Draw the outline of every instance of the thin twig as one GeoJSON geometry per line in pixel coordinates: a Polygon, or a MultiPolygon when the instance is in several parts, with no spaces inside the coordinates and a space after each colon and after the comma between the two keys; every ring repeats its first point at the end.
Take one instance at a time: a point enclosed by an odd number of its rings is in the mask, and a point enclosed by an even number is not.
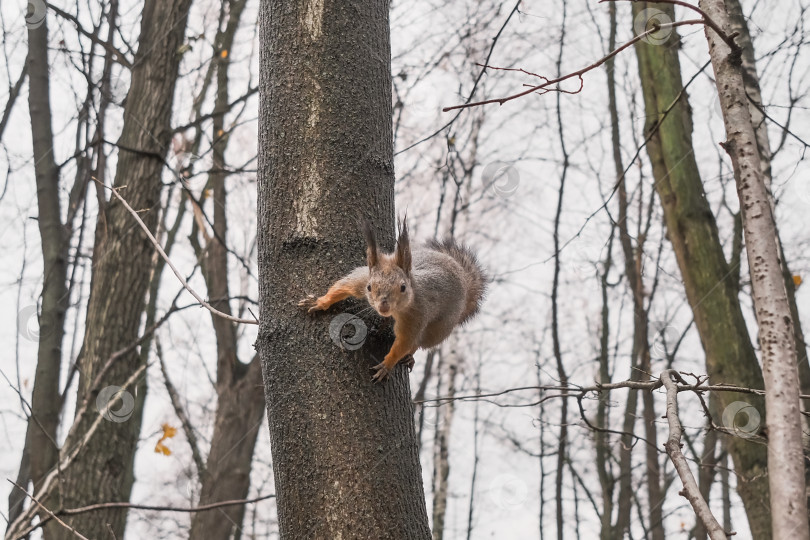
{"type": "Polygon", "coordinates": [[[30,494],[18,484],[9,479],[7,480],[14,485],[50,516],[50,518],[54,519],[61,525],[72,533],[77,537],[84,540],[90,540],[58,517],[49,509],[37,500],[34,496],[30,494]]]}
{"type": "MultiPolygon", "coordinates": [[[[129,387],[138,381],[148,366],[143,363],[121,386],[121,391],[117,394],[102,408],[98,410],[97,416],[93,422],[75,445],[69,451],[63,447],[56,465],[42,481],[37,494],[39,498],[46,499],[56,484],[56,480],[60,473],[70,466],[95,433],[108,412],[112,407],[120,402],[120,395],[129,387]]],[[[37,513],[32,505],[8,526],[5,538],[22,538],[28,535],[30,531],[23,530],[25,524],[30,522],[37,513]]],[[[76,412],[74,422],[66,439],[70,441],[76,428],[84,420],[84,416],[89,407],[89,402],[85,401],[80,409],[76,412]]]]}
{"type": "MultiPolygon", "coordinates": [[[[600,392],[621,389],[645,390],[650,391],[656,390],[664,384],[659,379],[645,382],[628,380],[607,384],[597,384],[589,386],[583,386],[572,384],[564,386],[558,385],[516,387],[490,393],[479,393],[467,395],[414,400],[413,404],[442,403],[450,401],[473,401],[485,398],[495,397],[521,391],[557,391],[556,397],[576,397],[593,392],[600,392]]],[[[677,388],[679,392],[689,391],[698,392],[714,391],[719,392],[730,392],[764,396],[765,390],[749,388],[726,384],[706,385],[699,383],[697,384],[679,384],[677,388]]],[[[810,395],[801,394],[800,399],[810,400],[810,395]]]]}
{"type": "Polygon", "coordinates": [[[227,506],[255,503],[275,497],[275,494],[270,494],[250,499],[241,499],[222,501],[201,506],[184,508],[179,507],[148,505],[139,504],[124,502],[112,502],[95,504],[73,509],[65,509],[60,512],[61,515],[74,515],[102,509],[115,508],[121,508],[160,511],[192,513],[207,511],[227,506]]]}
{"type": "MultiPolygon", "coordinates": [[[[123,502],[118,502],[100,503],[72,509],[65,509],[56,513],[59,515],[75,515],[93,511],[114,508],[123,508],[135,510],[165,511],[170,512],[192,513],[208,511],[227,506],[239,505],[255,503],[275,497],[275,494],[260,496],[250,499],[242,499],[222,501],[196,507],[185,508],[166,506],[157,506],[123,502]]],[[[16,540],[28,535],[36,529],[41,527],[51,519],[51,517],[47,517],[24,532],[24,535],[18,536],[16,540]]],[[[56,515],[52,514],[53,519],[59,519],[56,515]]]]}
{"type": "Polygon", "coordinates": [[[135,219],[164,260],[187,291],[204,307],[214,314],[220,317],[237,323],[246,324],[258,324],[258,321],[236,317],[222,312],[216,309],[209,304],[197,293],[193,290],[179,271],[171,261],[149,229],[140,218],[137,213],[116,190],[117,189],[102,184],[96,180],[96,182],[112,192],[113,196],[119,200],[135,219]]]}
{"type": "Polygon", "coordinates": [[[703,24],[705,21],[695,19],[675,22],[671,23],[658,24],[646,31],[636,36],[596,62],[585,67],[579,70],[551,80],[548,80],[542,84],[531,87],[524,91],[505,97],[464,104],[443,108],[443,112],[448,112],[454,110],[479,106],[496,103],[502,105],[507,102],[544,89],[548,90],[549,86],[556,84],[574,77],[580,77],[585,73],[598,67],[608,60],[639,41],[664,28],[674,28],[680,26],[698,24],[703,24]]]}

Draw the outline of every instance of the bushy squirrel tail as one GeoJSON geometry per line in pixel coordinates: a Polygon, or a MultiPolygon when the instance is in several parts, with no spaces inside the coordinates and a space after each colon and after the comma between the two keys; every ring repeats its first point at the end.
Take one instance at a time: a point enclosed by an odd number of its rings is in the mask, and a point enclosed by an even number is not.
{"type": "Polygon", "coordinates": [[[489,279],[483,270],[474,253],[466,246],[455,242],[451,237],[441,241],[433,239],[427,242],[427,248],[444,253],[450,256],[458,262],[464,270],[464,278],[466,294],[465,308],[458,324],[462,324],[476,315],[484,298],[489,279]]]}

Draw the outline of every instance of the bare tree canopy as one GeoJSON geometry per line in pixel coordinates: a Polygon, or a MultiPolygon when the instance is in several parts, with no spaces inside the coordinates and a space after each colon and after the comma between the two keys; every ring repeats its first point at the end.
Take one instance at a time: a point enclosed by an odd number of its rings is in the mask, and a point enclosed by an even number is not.
{"type": "Polygon", "coordinates": [[[0,171],[0,295],[8,306],[0,335],[7,352],[0,361],[0,445],[6,539],[117,538],[413,538],[437,540],[499,538],[810,539],[810,367],[803,323],[810,308],[810,240],[807,236],[810,61],[808,5],[799,0],[593,0],[336,3],[266,0],[7,0],[0,5],[0,171]]]}

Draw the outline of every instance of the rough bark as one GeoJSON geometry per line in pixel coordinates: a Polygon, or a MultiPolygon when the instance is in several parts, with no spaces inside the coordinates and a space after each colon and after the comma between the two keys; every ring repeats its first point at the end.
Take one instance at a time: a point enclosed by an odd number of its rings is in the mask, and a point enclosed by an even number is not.
{"type": "MultiPolygon", "coordinates": [[[[154,248],[146,236],[140,232],[125,207],[112,199],[101,211],[96,229],[91,291],[86,318],[86,330],[79,364],[81,372],[77,402],[96,404],[100,391],[106,387],[122,385],[142,364],[136,350],[126,354],[104,370],[108,357],[137,340],[153,263],[154,248]]],[[[151,229],[155,229],[160,208],[161,173],[171,134],[170,123],[174,90],[180,59],[177,51],[183,40],[190,0],[147,0],[143,12],[140,40],[132,75],[132,83],[124,112],[124,126],[119,143],[119,158],[114,184],[151,229]]],[[[104,421],[59,482],[59,492],[47,500],[51,509],[78,507],[93,503],[129,500],[133,480],[133,461],[140,429],[142,406],[146,389],[145,378],[141,377],[134,389],[132,407],[125,402],[115,421],[104,421]]],[[[66,520],[74,529],[91,538],[123,537],[126,520],[126,510],[111,509],[78,515],[66,520]]],[[[69,448],[78,442],[97,415],[97,408],[91,406],[87,415],[76,419],[79,424],[65,444],[69,448]]],[[[71,538],[69,530],[49,525],[54,538],[71,538]]]]}
{"type": "Polygon", "coordinates": [[[374,386],[369,369],[383,357],[392,343],[391,331],[379,331],[378,319],[368,319],[369,334],[360,350],[342,351],[329,337],[329,324],[336,314],[351,307],[349,302],[311,318],[294,304],[306,294],[324,290],[330,283],[364,261],[364,244],[355,219],[359,216],[370,220],[384,248],[393,248],[394,195],[388,2],[304,3],[264,0],[260,6],[260,109],[258,189],[258,222],[260,325],[257,348],[261,357],[273,458],[280,534],[282,538],[430,538],[406,367],[398,367],[386,383],[374,386]]]}
{"type": "MultiPolygon", "coordinates": [[[[776,228],[771,202],[762,172],[757,140],[749,108],[740,59],[714,31],[706,27],[706,35],[723,113],[727,137],[724,147],[731,158],[741,206],[746,251],[748,258],[764,373],[768,446],[768,477],[770,489],[773,536],[777,538],[809,538],[802,444],[802,427],[794,328],[780,261],[776,228]]],[[[701,7],[725,33],[729,30],[728,18],[723,0],[700,1],[701,7]]]]}
{"type": "MultiPolygon", "coordinates": [[[[763,388],[763,378],[737,296],[737,288],[730,278],[732,272],[725,259],[714,216],[706,199],[692,147],[692,131],[691,114],[683,91],[678,54],[679,35],[674,30],[669,39],[658,46],[640,42],[635,46],[647,115],[646,133],[650,138],[646,148],[651,162],[657,192],[661,201],[667,228],[667,235],[673,247],[700,338],[706,355],[707,370],[712,383],[729,383],[751,388],[763,388]],[[663,118],[663,112],[671,106],[670,112],[663,118]]],[[[767,480],[767,455],[764,447],[743,437],[730,437],[728,446],[738,477],[738,491],[744,504],[754,538],[770,538],[771,526],[767,480]]],[[[758,397],[724,392],[720,394],[721,410],[736,401],[746,402],[761,412],[765,410],[764,400],[758,397]]],[[[634,17],[650,5],[645,2],[633,3],[634,17]]],[[[656,3],[656,7],[675,20],[672,7],[656,3]]]]}

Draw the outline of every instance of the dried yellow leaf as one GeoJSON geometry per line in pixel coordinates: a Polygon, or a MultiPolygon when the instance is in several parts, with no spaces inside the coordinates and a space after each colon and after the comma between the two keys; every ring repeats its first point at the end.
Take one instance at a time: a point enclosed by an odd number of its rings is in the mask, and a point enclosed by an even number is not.
{"type": "Polygon", "coordinates": [[[171,455],[171,450],[166,446],[160,442],[158,442],[155,447],[155,451],[156,453],[160,453],[167,456],[171,455]]]}
{"type": "Polygon", "coordinates": [[[163,435],[162,439],[171,438],[175,436],[177,432],[177,428],[171,426],[171,425],[163,423],[162,427],[163,431],[163,435]]]}
{"type": "Polygon", "coordinates": [[[797,275],[794,275],[792,276],[795,287],[797,288],[801,285],[803,281],[801,276],[797,275]]]}
{"type": "Polygon", "coordinates": [[[163,432],[161,437],[156,444],[155,449],[155,453],[161,453],[166,456],[171,455],[171,451],[163,442],[166,440],[175,436],[177,432],[177,428],[173,427],[165,422],[161,427],[163,432]]]}

